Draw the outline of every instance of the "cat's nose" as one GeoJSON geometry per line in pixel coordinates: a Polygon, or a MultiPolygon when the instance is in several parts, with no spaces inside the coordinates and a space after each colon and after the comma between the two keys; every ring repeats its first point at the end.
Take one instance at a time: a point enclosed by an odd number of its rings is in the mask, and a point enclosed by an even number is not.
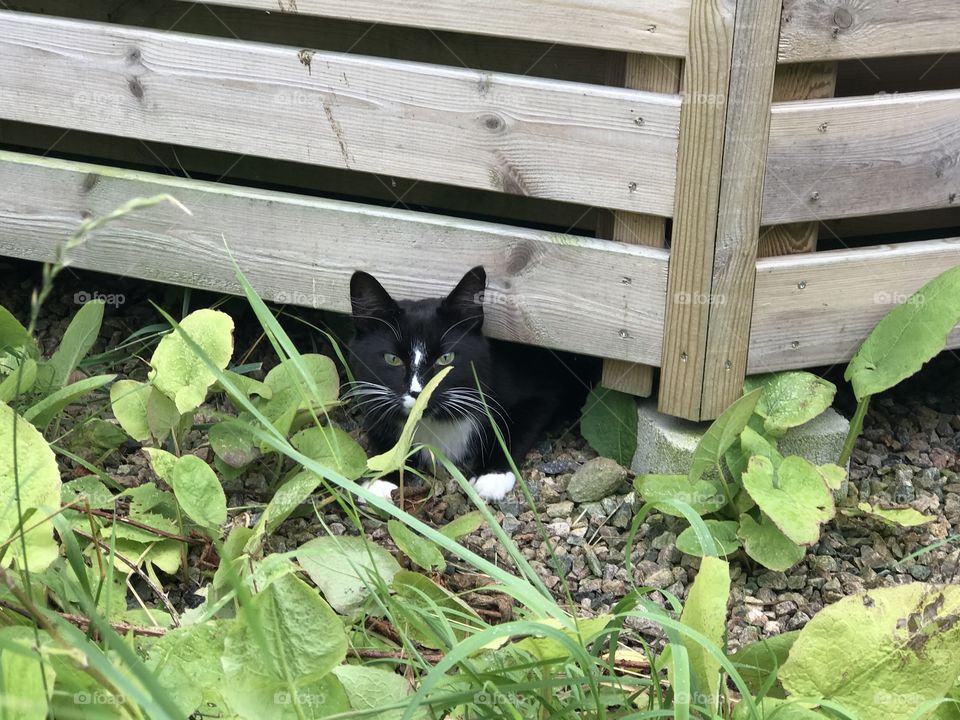
{"type": "Polygon", "coordinates": [[[417,390],[411,388],[409,392],[409,395],[414,398],[418,397],[421,391],[417,389],[417,390]]]}

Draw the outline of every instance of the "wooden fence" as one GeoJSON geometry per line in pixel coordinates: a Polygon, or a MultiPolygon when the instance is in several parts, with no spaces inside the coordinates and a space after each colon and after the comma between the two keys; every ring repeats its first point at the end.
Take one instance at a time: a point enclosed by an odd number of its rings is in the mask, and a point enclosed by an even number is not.
{"type": "Polygon", "coordinates": [[[944,228],[960,228],[960,9],[955,0],[870,0],[488,0],[222,0],[210,5],[172,0],[22,0],[0,12],[0,254],[46,260],[79,218],[111,209],[133,196],[170,192],[194,211],[192,218],[161,207],[109,226],[75,256],[75,265],[183,285],[237,292],[227,249],[266,299],[346,311],[348,278],[357,267],[374,272],[402,297],[443,291],[472,264],[486,264],[491,285],[487,330],[489,335],[604,357],[604,384],[639,395],[651,393],[654,367],[660,367],[659,404],[668,413],[693,419],[712,419],[740,394],[744,374],[843,362],[890,306],[947,267],[960,264],[960,241],[944,228]],[[903,69],[896,92],[870,91],[873,62],[903,69]],[[925,238],[878,246],[861,238],[893,229],[925,238]],[[822,233],[827,234],[840,249],[815,251],[822,233]]]}

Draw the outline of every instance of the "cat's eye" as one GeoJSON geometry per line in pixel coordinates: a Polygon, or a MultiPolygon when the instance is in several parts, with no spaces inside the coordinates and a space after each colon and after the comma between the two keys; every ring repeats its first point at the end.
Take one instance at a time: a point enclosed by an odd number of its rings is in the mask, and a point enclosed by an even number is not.
{"type": "Polygon", "coordinates": [[[386,363],[391,366],[402,366],[403,362],[400,357],[394,354],[390,353],[385,353],[383,357],[386,363]]]}
{"type": "Polygon", "coordinates": [[[437,365],[445,366],[451,364],[455,358],[455,354],[451,351],[440,356],[436,361],[437,365]]]}

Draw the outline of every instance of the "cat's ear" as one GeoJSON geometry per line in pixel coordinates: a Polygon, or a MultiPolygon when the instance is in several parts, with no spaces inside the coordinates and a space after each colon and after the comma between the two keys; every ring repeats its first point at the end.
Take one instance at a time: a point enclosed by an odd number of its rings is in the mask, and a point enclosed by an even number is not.
{"type": "Polygon", "coordinates": [[[467,272],[458,284],[444,300],[442,304],[444,309],[458,316],[459,320],[474,317],[482,322],[483,318],[483,302],[486,283],[486,276],[485,269],[480,265],[467,272]]]}
{"type": "Polygon", "coordinates": [[[392,324],[399,314],[399,306],[376,279],[366,272],[357,271],[352,275],[350,283],[351,301],[354,325],[359,332],[368,331],[380,326],[385,322],[392,324]]]}

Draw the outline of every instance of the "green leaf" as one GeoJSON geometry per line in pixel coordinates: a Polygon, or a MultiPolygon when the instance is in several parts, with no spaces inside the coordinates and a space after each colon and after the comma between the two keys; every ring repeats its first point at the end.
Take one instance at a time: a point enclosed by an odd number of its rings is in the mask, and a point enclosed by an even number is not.
{"type": "Polygon", "coordinates": [[[744,549],[747,555],[769,569],[777,571],[785,571],[800,561],[805,556],[805,549],[792,541],[782,533],[772,521],[763,514],[758,524],[751,515],[745,513],[740,516],[739,536],[743,542],[744,549]]]}
{"type": "Polygon", "coordinates": [[[691,483],[700,480],[705,472],[719,464],[727,450],[731,447],[748,423],[763,390],[757,389],[737,400],[712,423],[700,441],[692,456],[689,477],[691,483]]]}
{"type": "Polygon", "coordinates": [[[276,579],[254,597],[232,625],[226,636],[222,664],[226,680],[223,691],[232,710],[244,717],[256,720],[292,716],[298,704],[308,718],[349,709],[340,686],[328,687],[323,678],[346,659],[347,639],[342,622],[317,591],[290,573],[276,579]],[[259,633],[251,626],[257,624],[259,633]]]}
{"type": "Polygon", "coordinates": [[[824,698],[840,704],[860,717],[872,720],[896,720],[918,716],[912,714],[926,701],[941,698],[954,687],[960,674],[960,621],[960,585],[935,586],[914,583],[878,589],[845,598],[823,609],[803,628],[780,672],[780,681],[791,695],[824,698]]]}
{"type": "Polygon", "coordinates": [[[828,720],[836,715],[828,716],[816,710],[817,704],[794,699],[783,699],[772,697],[765,697],[755,701],[760,714],[754,714],[746,703],[742,702],[737,705],[732,716],[733,720],[756,720],[760,718],[775,720],[828,720]]]}
{"type": "Polygon", "coordinates": [[[212,535],[216,535],[219,527],[226,522],[227,514],[226,497],[219,480],[211,468],[201,459],[192,455],[187,455],[178,459],[171,470],[169,482],[182,509],[195,522],[212,535]]]}
{"type": "Polygon", "coordinates": [[[398,548],[418,566],[428,571],[443,571],[446,567],[446,562],[437,547],[412,531],[407,526],[395,519],[389,519],[387,525],[388,531],[398,548]]]}
{"type": "Polygon", "coordinates": [[[37,377],[38,364],[33,358],[24,358],[9,374],[0,384],[0,402],[10,402],[17,397],[24,394],[33,388],[37,377]]]}
{"type": "Polygon", "coordinates": [[[835,511],[833,497],[815,466],[803,458],[796,456],[790,456],[784,459],[776,476],[771,461],[765,457],[756,456],[751,458],[748,468],[742,479],[744,487],[759,507],[791,541],[799,545],[811,545],[819,539],[820,526],[834,517],[835,511]]]}
{"type": "Polygon", "coordinates": [[[96,476],[90,475],[73,480],[63,484],[61,488],[61,500],[62,504],[78,503],[78,507],[83,508],[85,502],[91,509],[103,509],[114,508],[114,495],[96,476]]]}
{"type": "Polygon", "coordinates": [[[93,417],[85,421],[76,436],[76,444],[83,443],[89,447],[101,450],[112,450],[119,447],[128,440],[128,435],[118,425],[99,418],[93,417]]]}
{"type": "Polygon", "coordinates": [[[591,618],[574,618],[576,631],[556,618],[540,619],[529,623],[534,626],[530,631],[531,635],[511,645],[513,649],[527,652],[543,662],[550,661],[555,662],[569,659],[570,651],[568,646],[555,637],[537,634],[536,625],[559,630],[576,644],[586,647],[605,631],[614,618],[608,613],[591,618]]]}
{"type": "Polygon", "coordinates": [[[49,386],[40,390],[45,393],[64,387],[71,373],[88,353],[99,336],[103,318],[105,304],[101,301],[92,301],[83,304],[68,326],[58,347],[46,365],[50,368],[49,386]]]}
{"type": "MultiPolygon", "coordinates": [[[[401,702],[411,693],[410,682],[396,673],[376,668],[357,665],[340,665],[333,671],[344,687],[352,709],[356,711],[372,711],[401,702]]],[[[387,711],[363,715],[366,720],[400,720],[404,713],[403,708],[387,711]]],[[[420,717],[426,717],[426,713],[421,713],[420,717]]]]}
{"type": "MultiPolygon", "coordinates": [[[[740,542],[737,536],[738,523],[731,521],[705,520],[704,524],[717,545],[717,549],[722,556],[728,556],[740,548],[740,542]]],[[[677,549],[684,553],[698,557],[704,557],[706,553],[693,527],[688,527],[677,537],[676,544],[677,549]]]]}
{"type": "Polygon", "coordinates": [[[629,467],[636,451],[637,437],[637,411],[636,398],[630,395],[598,386],[592,389],[585,403],[581,417],[581,432],[583,436],[598,454],[612,459],[625,467],[629,467]]]}
{"type": "Polygon", "coordinates": [[[348,434],[339,428],[328,426],[313,426],[299,432],[291,438],[291,444],[304,455],[335,471],[350,480],[358,480],[366,470],[367,457],[362,447],[348,434]]]}
{"type": "Polygon", "coordinates": [[[444,368],[433,377],[422,390],[411,409],[403,429],[396,445],[386,452],[368,459],[367,464],[370,470],[380,474],[384,474],[396,471],[403,467],[411,446],[414,432],[425,410],[430,397],[436,388],[453,368],[452,364],[444,368]]]}
{"type": "Polygon", "coordinates": [[[0,353],[21,348],[27,348],[30,356],[36,358],[39,354],[35,343],[25,327],[4,307],[0,305],[0,353]]]}
{"type": "Polygon", "coordinates": [[[143,442],[149,438],[151,433],[147,415],[148,399],[154,390],[150,384],[125,379],[116,381],[111,387],[110,398],[113,413],[122,428],[130,437],[139,442],[143,442]]]}
{"type": "MultiPolygon", "coordinates": [[[[156,475],[167,484],[171,484],[171,473],[178,458],[170,452],[157,448],[143,448],[143,451],[147,456],[156,475]]],[[[132,494],[136,489],[126,490],[126,494],[132,494]]],[[[153,486],[155,490],[157,486],[153,486]]]]}
{"type": "Polygon", "coordinates": [[[680,501],[690,505],[699,515],[706,515],[717,511],[727,503],[726,499],[711,482],[701,480],[691,483],[687,475],[642,475],[635,479],[634,486],[640,497],[649,502],[659,511],[675,517],[683,517],[682,513],[674,507],[662,501],[669,500],[680,501]]]}
{"type": "Polygon", "coordinates": [[[745,389],[751,391],[759,386],[763,390],[755,409],[756,414],[765,419],[764,427],[767,432],[776,437],[782,437],[788,429],[805,424],[822,413],[831,406],[837,388],[831,383],[811,373],[802,371],[793,371],[753,377],[746,380],[745,389]]]}
{"type": "Polygon", "coordinates": [[[38,720],[48,717],[49,692],[54,692],[55,672],[49,662],[41,662],[41,655],[33,649],[35,645],[35,635],[30,627],[0,627],[0,687],[2,694],[0,705],[0,720],[38,720]],[[20,648],[20,652],[9,649],[10,645],[20,648]]]}
{"type": "MultiPolygon", "coordinates": [[[[700,633],[712,641],[714,648],[722,648],[725,644],[726,622],[726,610],[730,587],[729,566],[725,561],[710,557],[704,557],[696,578],[690,589],[680,619],[681,623],[700,633]]],[[[692,639],[683,636],[682,643],[687,650],[691,672],[701,695],[708,695],[710,702],[700,703],[715,709],[718,701],[720,682],[720,663],[707,649],[692,639]]]]}
{"type": "Polygon", "coordinates": [[[935,515],[925,515],[911,508],[899,509],[884,509],[868,503],[859,503],[858,508],[862,513],[883,521],[890,525],[905,527],[914,527],[929,523],[937,519],[935,515]]]}
{"type": "MultiPolygon", "coordinates": [[[[741,676],[754,693],[758,693],[771,677],[775,677],[786,660],[793,644],[799,636],[799,631],[792,631],[751,643],[730,656],[730,660],[736,665],[741,676]]],[[[778,696],[782,696],[782,690],[777,687],[778,696]]]]}
{"type": "Polygon", "coordinates": [[[264,413],[269,419],[274,420],[292,411],[326,407],[336,403],[339,392],[339,375],[332,359],[322,354],[304,354],[295,359],[287,359],[269,371],[264,380],[272,395],[263,408],[264,413]],[[316,395],[311,388],[311,383],[316,389],[316,395]]]}
{"type": "Polygon", "coordinates": [[[155,351],[150,363],[152,368],[149,377],[155,387],[173,401],[180,414],[192,412],[204,402],[208,390],[217,379],[200,357],[192,351],[183,337],[183,333],[190,337],[203,351],[214,365],[221,370],[225,369],[233,353],[233,335],[234,324],[231,317],[222,312],[208,309],[201,309],[190,314],[179,323],[179,327],[162,338],[155,351]]]}
{"type": "Polygon", "coordinates": [[[66,406],[74,403],[88,393],[100,388],[113,381],[116,375],[100,375],[81,380],[71,384],[51,394],[32,406],[24,412],[24,418],[31,422],[40,429],[45,428],[66,406]]]}
{"type": "Polygon", "coordinates": [[[162,393],[156,387],[150,386],[151,390],[147,396],[146,417],[150,435],[160,442],[164,441],[179,424],[182,416],[173,400],[162,393]]]}
{"type": "MultiPolygon", "coordinates": [[[[322,478],[314,473],[303,471],[286,481],[277,489],[263,513],[256,529],[257,534],[271,533],[278,527],[301,505],[305,502],[321,483],[322,478]]],[[[257,542],[262,538],[258,537],[257,542]]]]}
{"type": "Polygon", "coordinates": [[[352,616],[364,606],[370,594],[370,590],[381,584],[388,586],[401,568],[393,556],[383,548],[363,537],[349,536],[318,537],[299,547],[296,552],[296,560],[320,589],[327,601],[339,614],[352,616]]]}
{"type": "Polygon", "coordinates": [[[439,529],[442,534],[453,541],[462,536],[470,535],[483,526],[485,521],[481,511],[473,511],[459,516],[439,529]]]}
{"type": "Polygon", "coordinates": [[[257,458],[258,454],[257,445],[248,425],[236,420],[228,420],[217,423],[210,428],[208,436],[211,447],[216,455],[228,465],[234,468],[243,468],[257,458]]]}
{"type": "Polygon", "coordinates": [[[183,717],[189,716],[203,706],[205,714],[222,714],[224,709],[223,690],[226,683],[220,661],[224,651],[225,635],[231,627],[231,621],[211,620],[201,624],[187,625],[175,628],[156,640],[149,649],[147,665],[154,673],[159,683],[175,699],[183,717]]]}
{"type": "MultiPolygon", "coordinates": [[[[223,370],[224,376],[238,388],[243,393],[245,398],[256,395],[268,400],[272,397],[273,391],[266,383],[258,381],[246,375],[243,375],[230,370],[223,370]]],[[[214,390],[224,390],[219,380],[214,386],[214,390]]]]}
{"type": "Polygon", "coordinates": [[[960,320],[960,265],[948,270],[922,287],[903,304],[896,307],[880,321],[867,338],[847,367],[844,378],[852,383],[857,400],[885,391],[916,372],[929,360],[944,349],[948,335],[960,320]]]}
{"type": "MultiPolygon", "coordinates": [[[[60,507],[61,489],[60,473],[54,453],[38,430],[4,403],[0,403],[0,543],[19,531],[18,505],[13,500],[19,491],[20,506],[24,514],[31,509],[39,509],[44,514],[28,520],[26,526],[33,527],[25,535],[29,568],[35,572],[40,572],[50,565],[59,554],[53,535],[53,524],[49,520],[38,522],[41,517],[60,507]]],[[[18,541],[11,544],[0,561],[0,567],[9,566],[13,559],[19,558],[22,566],[22,544],[18,541]]]]}
{"type": "Polygon", "coordinates": [[[395,574],[391,586],[395,593],[394,619],[401,634],[409,636],[421,644],[432,649],[444,649],[451,646],[446,633],[452,634],[452,642],[461,641],[484,626],[483,622],[466,603],[422,574],[401,570],[395,574]]]}

